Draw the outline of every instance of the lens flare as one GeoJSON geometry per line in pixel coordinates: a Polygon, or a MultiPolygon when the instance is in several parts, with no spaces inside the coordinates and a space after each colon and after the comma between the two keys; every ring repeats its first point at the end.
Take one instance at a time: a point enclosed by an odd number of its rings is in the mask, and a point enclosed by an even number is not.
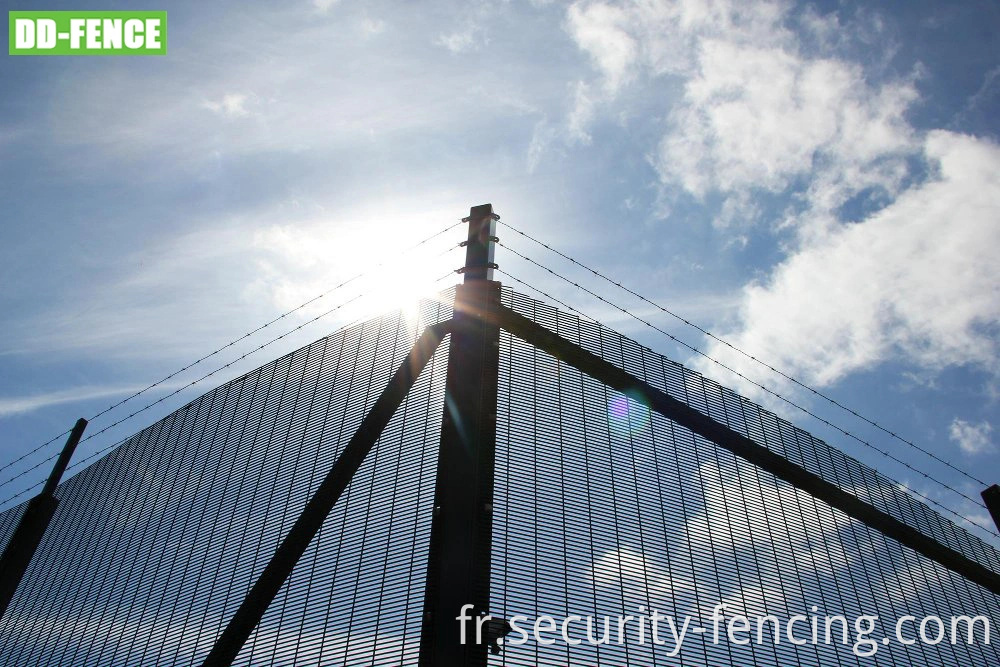
{"type": "Polygon", "coordinates": [[[616,393],[608,398],[608,415],[609,425],[613,433],[623,435],[634,434],[645,430],[650,422],[650,411],[644,400],[640,396],[616,393]]]}

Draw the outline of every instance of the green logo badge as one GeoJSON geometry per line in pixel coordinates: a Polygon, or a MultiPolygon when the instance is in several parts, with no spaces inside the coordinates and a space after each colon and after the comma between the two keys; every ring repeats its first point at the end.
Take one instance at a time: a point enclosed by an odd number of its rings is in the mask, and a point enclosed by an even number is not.
{"type": "Polygon", "coordinates": [[[9,11],[8,15],[9,27],[9,55],[167,55],[167,11],[9,11]]]}

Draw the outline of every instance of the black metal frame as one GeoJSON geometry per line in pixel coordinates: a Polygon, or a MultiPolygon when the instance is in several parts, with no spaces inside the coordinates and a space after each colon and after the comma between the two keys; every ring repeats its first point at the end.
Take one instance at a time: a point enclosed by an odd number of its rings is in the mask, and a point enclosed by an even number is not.
{"type": "Polygon", "coordinates": [[[74,426],[41,492],[30,500],[0,559],[0,618],[4,614],[18,587],[54,515],[59,503],[54,493],[63,474],[88,423],[86,419],[80,418],[74,426]]]}
{"type": "Polygon", "coordinates": [[[227,667],[231,665],[287,578],[373,446],[451,327],[451,320],[428,327],[420,336],[379,397],[364,418],[357,430],[286,536],[203,662],[203,667],[227,667]]]}
{"type": "MultiPolygon", "coordinates": [[[[489,602],[499,337],[500,328],[614,389],[642,398],[652,410],[1000,596],[1000,575],[908,525],[561,336],[500,304],[500,285],[492,280],[495,214],[489,204],[471,209],[464,284],[456,291],[454,318],[425,330],[286,537],[203,663],[204,667],[221,667],[230,665],[400,404],[446,334],[451,335],[421,635],[420,660],[421,665],[484,667],[488,640],[476,643],[479,617],[488,614],[489,602]],[[468,621],[459,620],[467,610],[468,621]]],[[[994,486],[986,498],[991,511],[1000,506],[1000,488],[994,486]]]]}

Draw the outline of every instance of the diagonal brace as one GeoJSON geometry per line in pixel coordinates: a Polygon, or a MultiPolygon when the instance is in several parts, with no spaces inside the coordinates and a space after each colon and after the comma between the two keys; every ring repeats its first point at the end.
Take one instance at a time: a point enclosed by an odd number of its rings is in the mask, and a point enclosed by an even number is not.
{"type": "Polygon", "coordinates": [[[262,617],[343,492],[422,371],[451,327],[451,319],[426,328],[362,421],[359,427],[286,536],[203,662],[203,667],[229,667],[262,617]]]}
{"type": "Polygon", "coordinates": [[[619,391],[640,395],[654,411],[761,468],[891,538],[1000,596],[1000,575],[990,569],[943,544],[776,453],[586,350],[574,343],[504,306],[498,306],[483,315],[524,341],[567,363],[597,380],[619,391]]]}

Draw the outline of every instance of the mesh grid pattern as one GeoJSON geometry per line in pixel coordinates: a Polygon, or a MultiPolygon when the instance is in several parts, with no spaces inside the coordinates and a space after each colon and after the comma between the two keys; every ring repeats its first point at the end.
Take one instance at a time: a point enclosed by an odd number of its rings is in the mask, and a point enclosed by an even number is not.
{"type": "Polygon", "coordinates": [[[874,470],[794,425],[709,379],[605,327],[586,321],[525,296],[504,288],[502,295],[503,304],[597,355],[769,449],[956,551],[992,570],[1000,572],[1000,554],[991,546],[962,528],[957,526],[874,470]]]}
{"type": "MultiPolygon", "coordinates": [[[[451,318],[450,300],[444,303],[424,302],[418,323],[397,315],[382,317],[323,338],[208,393],[134,436],[94,465],[60,485],[58,511],[0,627],[0,665],[198,665],[320,481],[425,326],[451,318]]],[[[242,665],[342,664],[413,664],[417,658],[430,512],[447,355],[447,339],[419,378],[234,664],[242,665]]],[[[20,507],[4,515],[3,526],[12,525],[20,507]]]]}
{"type": "MultiPolygon", "coordinates": [[[[895,620],[904,615],[924,616],[987,615],[995,629],[1000,613],[996,596],[678,425],[513,336],[502,331],[491,603],[491,613],[508,619],[520,614],[528,631],[540,615],[594,617],[593,639],[603,637],[603,617],[613,618],[609,643],[593,647],[584,621],[569,625],[569,636],[582,641],[581,645],[509,645],[490,662],[496,665],[992,665],[1000,663],[993,645],[878,645],[876,655],[866,658],[853,654],[854,627],[849,642],[801,646],[788,643],[739,646],[725,640],[714,643],[709,619],[716,604],[726,602],[726,613],[750,616],[843,615],[851,621],[864,614],[879,616],[872,638],[894,636],[895,620]],[[652,645],[647,624],[645,644],[639,645],[637,623],[625,626],[625,643],[618,645],[616,623],[619,616],[646,614],[652,609],[674,618],[692,617],[691,627],[707,627],[706,635],[689,635],[679,656],[670,654],[676,644],[652,645]]],[[[934,530],[989,563],[995,562],[993,550],[905,494],[893,493],[877,473],[733,393],[615,333],[505,290],[505,305],[829,479],[924,530],[934,530]]],[[[547,634],[559,640],[560,630],[547,634]]]]}
{"type": "MultiPolygon", "coordinates": [[[[704,623],[715,604],[726,601],[730,613],[787,617],[797,614],[879,615],[873,637],[889,636],[899,615],[988,615],[996,628],[1000,613],[996,596],[521,341],[501,331],[491,604],[494,615],[615,616],[651,610],[704,623]]],[[[60,508],[0,628],[0,665],[194,665],[199,663],[424,326],[450,318],[452,292],[437,302],[424,302],[419,323],[391,315],[333,334],[218,388],[142,431],[59,488],[60,508]]],[[[445,339],[236,660],[236,665],[396,665],[416,664],[448,345],[445,339]]],[[[897,489],[872,470],[735,394],[622,336],[504,289],[504,304],[992,569],[1000,569],[996,551],[897,489]]],[[[494,665],[1000,665],[992,645],[881,645],[873,658],[858,658],[848,646],[738,645],[690,635],[680,656],[649,642],[589,646],[582,623],[570,631],[580,646],[507,645],[494,665]]],[[[19,506],[0,515],[0,545],[5,542],[23,509],[19,506]]]]}

